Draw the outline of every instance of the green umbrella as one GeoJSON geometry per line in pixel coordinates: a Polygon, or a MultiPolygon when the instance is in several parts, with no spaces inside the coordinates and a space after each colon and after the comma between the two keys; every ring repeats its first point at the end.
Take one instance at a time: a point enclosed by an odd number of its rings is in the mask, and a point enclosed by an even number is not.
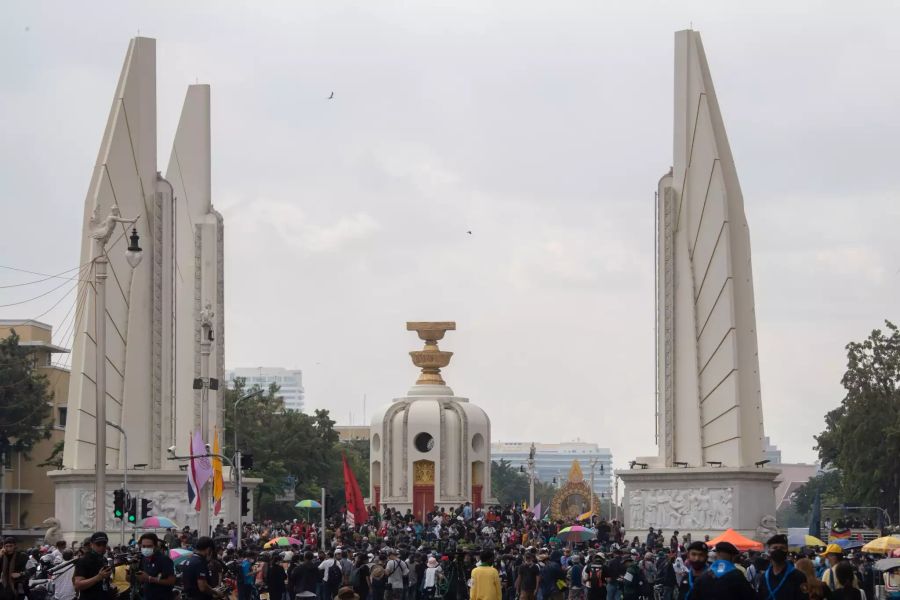
{"type": "Polygon", "coordinates": [[[306,520],[309,521],[309,509],[314,508],[322,508],[321,503],[315,500],[309,499],[305,499],[296,503],[295,506],[297,508],[306,508],[306,520]]]}

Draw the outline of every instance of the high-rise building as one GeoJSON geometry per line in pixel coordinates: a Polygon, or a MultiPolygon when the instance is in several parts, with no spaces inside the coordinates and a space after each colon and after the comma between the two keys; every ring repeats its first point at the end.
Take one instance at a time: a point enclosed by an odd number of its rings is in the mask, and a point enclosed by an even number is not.
{"type": "MultiPolygon", "coordinates": [[[[593,490],[599,497],[608,497],[611,491],[612,455],[609,448],[601,448],[596,443],[576,442],[563,443],[535,443],[535,478],[544,483],[552,483],[555,477],[558,485],[562,486],[571,468],[573,459],[578,461],[584,474],[585,479],[589,484],[593,473],[593,490]]],[[[517,469],[521,467],[527,469],[527,463],[532,442],[515,442],[511,443],[491,443],[491,459],[496,462],[505,460],[517,469]]]]}
{"type": "Polygon", "coordinates": [[[301,370],[291,370],[279,367],[254,367],[250,368],[236,368],[226,371],[226,379],[229,388],[232,388],[236,378],[244,379],[246,387],[257,386],[266,389],[272,384],[276,384],[279,388],[278,394],[283,400],[285,408],[288,410],[301,412],[304,407],[304,390],[301,370]]]}

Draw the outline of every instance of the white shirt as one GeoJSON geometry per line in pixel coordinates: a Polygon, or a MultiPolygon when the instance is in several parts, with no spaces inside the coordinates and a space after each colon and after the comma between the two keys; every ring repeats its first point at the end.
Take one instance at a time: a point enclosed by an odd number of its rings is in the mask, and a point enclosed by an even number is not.
{"type": "Polygon", "coordinates": [[[430,567],[426,569],[425,573],[424,588],[430,588],[435,587],[437,575],[442,572],[441,566],[437,566],[432,568],[430,567]]]}
{"type": "Polygon", "coordinates": [[[56,600],[74,600],[76,593],[73,582],[74,568],[74,562],[55,576],[53,580],[54,588],[53,598],[56,600]]]}

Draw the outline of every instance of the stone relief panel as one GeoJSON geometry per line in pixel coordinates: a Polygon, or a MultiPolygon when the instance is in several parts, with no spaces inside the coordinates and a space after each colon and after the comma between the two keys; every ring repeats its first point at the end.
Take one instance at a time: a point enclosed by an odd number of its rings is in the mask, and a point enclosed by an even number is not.
{"type": "Polygon", "coordinates": [[[726,529],[732,527],[733,511],[733,488],[703,488],[640,490],[631,491],[628,495],[630,527],[636,529],[653,527],[667,529],[726,529]]]}

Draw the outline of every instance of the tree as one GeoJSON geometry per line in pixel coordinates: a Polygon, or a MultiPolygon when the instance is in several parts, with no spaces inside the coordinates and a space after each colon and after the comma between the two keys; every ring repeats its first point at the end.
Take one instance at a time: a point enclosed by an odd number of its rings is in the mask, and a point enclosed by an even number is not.
{"type": "Polygon", "coordinates": [[[492,461],[491,468],[491,491],[502,505],[517,504],[529,501],[529,485],[528,476],[512,466],[508,460],[502,459],[498,461],[492,461]]]}
{"type": "Polygon", "coordinates": [[[37,371],[31,349],[19,345],[19,337],[14,330],[7,338],[0,340],[0,451],[8,456],[13,452],[19,452],[27,456],[37,442],[50,437],[52,394],[49,390],[49,384],[46,376],[37,371]]]}
{"type": "Polygon", "coordinates": [[[830,470],[819,473],[797,489],[791,499],[792,506],[801,515],[806,516],[810,515],[817,494],[821,494],[821,502],[823,506],[854,503],[854,498],[849,498],[843,494],[841,486],[841,474],[836,470],[830,470]]]}
{"type": "Polygon", "coordinates": [[[882,507],[895,514],[898,509],[898,493],[900,489],[900,471],[896,464],[896,457],[900,455],[900,356],[900,333],[893,323],[885,321],[886,332],[876,328],[863,342],[852,342],[847,345],[848,365],[842,381],[846,394],[840,406],[826,414],[826,430],[816,437],[818,453],[823,466],[832,466],[839,471],[843,500],[882,507]]]}
{"type": "MultiPolygon", "coordinates": [[[[234,426],[238,427],[238,445],[243,455],[251,454],[254,458],[254,468],[244,476],[264,479],[256,491],[257,517],[279,519],[296,517],[302,514],[289,503],[275,501],[276,497],[283,494],[290,481],[294,481],[294,490],[299,498],[319,499],[321,487],[325,487],[335,500],[335,508],[343,504],[343,476],[341,450],[346,450],[361,487],[367,489],[368,459],[362,460],[359,450],[353,447],[344,448],[333,428],[334,424],[327,410],[316,410],[313,415],[285,410],[276,385],[272,385],[264,393],[244,400],[239,406],[238,422],[234,423],[234,410],[225,411],[225,455],[233,454],[234,426]]],[[[259,387],[247,389],[243,380],[237,379],[233,388],[226,391],[226,406],[230,407],[238,399],[259,387]]]]}

